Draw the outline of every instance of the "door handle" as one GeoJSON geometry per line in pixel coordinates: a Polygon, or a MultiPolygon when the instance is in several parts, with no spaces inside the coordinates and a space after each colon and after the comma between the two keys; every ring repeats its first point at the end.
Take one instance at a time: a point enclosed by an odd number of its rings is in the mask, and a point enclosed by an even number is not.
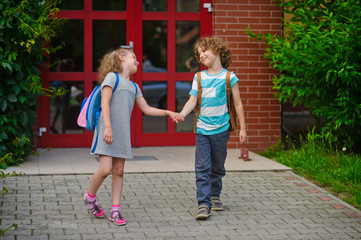
{"type": "Polygon", "coordinates": [[[132,42],[134,41],[129,41],[129,45],[121,45],[120,48],[133,50],[134,43],[132,42]]]}

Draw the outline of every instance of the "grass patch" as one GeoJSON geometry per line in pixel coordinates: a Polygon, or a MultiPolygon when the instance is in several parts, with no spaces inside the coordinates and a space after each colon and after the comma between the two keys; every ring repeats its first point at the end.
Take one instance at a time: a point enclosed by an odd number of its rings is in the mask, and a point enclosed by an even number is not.
{"type": "Polygon", "coordinates": [[[295,173],[307,179],[330,192],[334,195],[358,209],[361,210],[361,156],[353,153],[348,153],[347,149],[339,150],[331,143],[336,142],[330,137],[323,137],[312,132],[307,135],[305,139],[301,140],[301,147],[296,147],[291,143],[287,143],[288,149],[284,151],[285,147],[281,142],[270,148],[262,155],[266,157],[271,158],[282,164],[292,168],[295,173]]]}

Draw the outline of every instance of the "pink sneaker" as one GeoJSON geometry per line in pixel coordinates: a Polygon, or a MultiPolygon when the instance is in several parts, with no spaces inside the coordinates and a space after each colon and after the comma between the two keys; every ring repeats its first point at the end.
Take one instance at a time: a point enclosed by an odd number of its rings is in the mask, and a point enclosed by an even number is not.
{"type": "Polygon", "coordinates": [[[116,210],[112,211],[109,217],[109,221],[112,221],[114,224],[119,226],[124,225],[127,223],[125,219],[122,216],[119,210],[116,210]]]}
{"type": "Polygon", "coordinates": [[[89,206],[90,213],[97,218],[104,218],[105,216],[104,211],[100,205],[97,201],[96,199],[89,198],[87,193],[85,193],[84,196],[84,204],[89,206]]]}

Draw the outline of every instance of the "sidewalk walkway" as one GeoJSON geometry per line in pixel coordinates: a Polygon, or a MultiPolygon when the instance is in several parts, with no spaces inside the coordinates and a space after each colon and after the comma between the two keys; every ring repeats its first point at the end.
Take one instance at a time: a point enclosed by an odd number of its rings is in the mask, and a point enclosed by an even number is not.
{"type": "MultiPolygon", "coordinates": [[[[23,171],[27,174],[33,175],[44,174],[92,174],[97,170],[98,166],[97,157],[90,154],[90,148],[64,148],[60,149],[41,150],[39,156],[30,157],[23,163],[20,166],[10,167],[5,170],[6,173],[15,171],[19,172],[23,171]]],[[[126,160],[125,173],[131,173],[156,172],[171,172],[194,171],[195,147],[145,147],[143,148],[134,148],[133,151],[134,160],[126,160]]],[[[283,171],[291,169],[283,165],[254,153],[250,152],[250,159],[253,161],[244,161],[239,159],[240,153],[240,149],[229,149],[225,166],[228,171],[283,171]]]]}
{"type": "MultiPolygon", "coordinates": [[[[11,168],[11,171],[25,171],[26,175],[0,179],[1,186],[8,190],[0,199],[0,230],[8,229],[14,222],[18,226],[7,231],[2,239],[103,239],[263,239],[361,239],[361,212],[327,192],[295,174],[288,168],[256,154],[251,154],[252,161],[248,162],[238,159],[238,151],[229,151],[227,167],[228,172],[223,181],[224,185],[221,198],[226,208],[221,212],[214,212],[208,221],[195,221],[197,206],[195,195],[195,178],[193,170],[194,147],[178,148],[144,148],[134,149],[135,160],[127,161],[121,210],[129,224],[119,227],[106,220],[92,218],[83,203],[82,196],[87,189],[93,172],[96,168],[98,162],[87,153],[89,149],[56,149],[42,153],[39,157],[28,159],[19,167],[11,168]]],[[[106,212],[110,212],[111,196],[111,177],[108,177],[99,190],[98,197],[106,212]]]]}

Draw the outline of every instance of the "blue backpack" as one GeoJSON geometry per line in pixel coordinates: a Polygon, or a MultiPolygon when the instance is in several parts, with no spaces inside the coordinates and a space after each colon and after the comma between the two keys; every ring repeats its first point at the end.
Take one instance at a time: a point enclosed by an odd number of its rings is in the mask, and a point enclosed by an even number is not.
{"type": "MultiPolygon", "coordinates": [[[[89,97],[85,98],[83,102],[81,107],[79,117],[78,115],[77,123],[79,126],[84,128],[89,131],[94,132],[97,125],[101,110],[101,85],[97,85],[93,90],[89,96],[89,97]]],[[[117,87],[119,83],[119,77],[117,73],[115,73],[116,75],[116,82],[113,91],[114,92],[117,87]]]]}
{"type": "MultiPolygon", "coordinates": [[[[85,98],[83,102],[81,107],[79,117],[78,115],[77,123],[79,126],[84,128],[89,131],[94,132],[98,125],[98,120],[101,113],[101,85],[97,85],[93,90],[89,97],[85,98]]],[[[113,89],[113,94],[119,83],[119,77],[118,73],[114,72],[116,76],[116,81],[115,85],[113,89]]],[[[96,136],[96,141],[91,151],[93,153],[96,147],[98,138],[96,136]]],[[[137,93],[137,89],[136,85],[132,80],[132,82],[135,87],[136,91],[135,96],[137,93]]]]}

